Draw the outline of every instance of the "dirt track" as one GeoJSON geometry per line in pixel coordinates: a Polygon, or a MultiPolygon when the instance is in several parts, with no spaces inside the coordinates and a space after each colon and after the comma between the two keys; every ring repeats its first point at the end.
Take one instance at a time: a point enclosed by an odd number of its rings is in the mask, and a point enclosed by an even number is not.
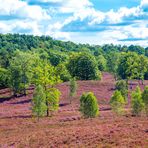
{"type": "MultiPolygon", "coordinates": [[[[58,112],[54,116],[50,118],[43,118],[38,122],[31,117],[31,106],[32,90],[28,90],[29,95],[25,97],[13,98],[8,98],[0,102],[0,147],[51,147],[55,148],[59,147],[63,148],[64,147],[118,147],[122,148],[127,147],[148,147],[148,120],[145,116],[139,117],[132,117],[128,109],[125,116],[120,117],[116,116],[111,112],[110,107],[108,103],[112,94],[114,90],[114,80],[112,76],[108,73],[104,73],[102,81],[78,81],[78,92],[71,105],[68,104],[68,83],[64,83],[58,86],[62,93],[60,104],[60,108],[58,112]],[[95,119],[82,119],[80,114],[78,110],[79,106],[79,97],[82,93],[88,91],[93,91],[98,99],[100,106],[100,116],[95,119]]],[[[9,90],[5,89],[0,91],[1,95],[5,96],[9,95],[9,90]]],[[[133,85],[133,89],[137,86],[133,85]]],[[[137,82],[133,83],[137,85],[137,82]]]]}

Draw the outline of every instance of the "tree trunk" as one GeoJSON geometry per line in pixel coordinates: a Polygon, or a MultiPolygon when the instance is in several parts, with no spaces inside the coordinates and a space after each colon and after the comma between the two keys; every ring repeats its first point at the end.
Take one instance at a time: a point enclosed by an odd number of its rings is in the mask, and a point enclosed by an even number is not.
{"type": "Polygon", "coordinates": [[[46,101],[47,109],[47,117],[49,117],[49,108],[48,101],[46,101]]]}

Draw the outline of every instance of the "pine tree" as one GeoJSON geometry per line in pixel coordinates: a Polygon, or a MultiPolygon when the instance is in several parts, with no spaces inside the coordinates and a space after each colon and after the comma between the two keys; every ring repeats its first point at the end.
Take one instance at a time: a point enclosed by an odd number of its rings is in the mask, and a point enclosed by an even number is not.
{"type": "Polygon", "coordinates": [[[125,101],[127,101],[128,91],[128,86],[125,80],[119,80],[121,81],[117,81],[115,88],[116,86],[116,90],[120,91],[122,96],[124,97],[125,101]]]}
{"type": "Polygon", "coordinates": [[[144,102],[146,115],[148,116],[148,86],[146,86],[142,94],[142,98],[143,102],[144,102]]]}
{"type": "Polygon", "coordinates": [[[82,114],[85,118],[93,118],[99,115],[99,108],[98,103],[96,98],[92,92],[88,92],[90,93],[85,93],[81,96],[80,101],[80,110],[82,114]]]}
{"type": "Polygon", "coordinates": [[[141,91],[139,86],[137,86],[136,90],[132,92],[132,113],[137,116],[139,116],[143,110],[144,108],[144,104],[142,98],[141,91]]]}
{"type": "Polygon", "coordinates": [[[49,111],[51,116],[53,112],[58,110],[59,108],[59,99],[61,94],[59,90],[55,88],[48,88],[46,91],[46,99],[48,103],[48,107],[47,105],[48,109],[48,113],[49,111]]]}
{"type": "Polygon", "coordinates": [[[115,113],[119,115],[123,113],[125,104],[125,100],[123,96],[122,96],[120,91],[116,90],[111,98],[110,103],[112,109],[115,113]]]}
{"type": "Polygon", "coordinates": [[[69,84],[70,92],[69,96],[70,98],[70,103],[71,105],[72,97],[74,97],[75,96],[77,88],[77,83],[75,79],[76,78],[72,78],[71,80],[70,78],[70,86],[69,84]]]}
{"type": "Polygon", "coordinates": [[[38,117],[38,121],[39,119],[40,116],[44,116],[46,112],[47,108],[46,103],[46,97],[45,92],[42,86],[40,85],[38,85],[35,90],[34,93],[32,103],[33,104],[32,111],[34,115],[38,117]]]}

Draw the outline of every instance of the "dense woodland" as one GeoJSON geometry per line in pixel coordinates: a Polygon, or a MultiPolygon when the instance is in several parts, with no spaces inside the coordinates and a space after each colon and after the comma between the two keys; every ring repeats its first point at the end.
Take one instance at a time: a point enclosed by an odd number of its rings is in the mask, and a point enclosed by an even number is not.
{"type": "MultiPolygon", "coordinates": [[[[69,78],[68,70],[71,76],[77,76],[76,74],[78,70],[78,66],[72,65],[78,56],[82,58],[81,61],[82,61],[88,58],[90,61],[90,59],[95,63],[97,67],[94,71],[98,69],[101,71],[107,71],[111,72],[116,76],[125,79],[148,79],[148,70],[147,66],[148,48],[144,48],[140,46],[136,46],[132,45],[128,47],[129,46],[124,46],[118,45],[108,44],[101,46],[97,45],[81,44],[76,44],[70,41],[66,42],[55,40],[48,36],[40,36],[42,37],[29,35],[9,34],[5,34],[7,35],[0,34],[0,59],[1,75],[9,69],[11,65],[11,63],[15,58],[19,58],[18,55],[21,54],[20,56],[24,56],[30,60],[38,57],[41,60],[47,60],[53,67],[60,68],[64,69],[65,74],[67,70],[67,75],[61,74],[61,79],[66,82],[69,78]]],[[[90,78],[82,76],[78,76],[78,79],[95,79],[99,76],[94,76],[94,78],[90,78]]],[[[1,80],[1,86],[7,86],[7,83],[3,83],[3,80],[1,80]]],[[[32,65],[29,62],[28,65],[32,65]]],[[[18,62],[20,61],[15,61],[18,62]]]]}
{"type": "MultiPolygon", "coordinates": [[[[8,34],[5,35],[1,34],[0,37],[0,87],[3,88],[7,87],[11,88],[14,96],[17,96],[21,94],[25,95],[27,94],[26,90],[31,84],[36,86],[33,103],[36,104],[33,110],[38,113],[38,117],[46,110],[48,116],[50,111],[56,110],[58,107],[58,99],[61,93],[55,88],[56,84],[74,79],[79,80],[101,80],[101,72],[104,71],[111,72],[116,80],[124,79],[125,81],[136,79],[141,80],[142,84],[144,79],[148,79],[148,47],[144,48],[140,46],[124,46],[118,45],[108,44],[101,46],[97,45],[81,44],[76,44],[70,41],[66,42],[55,40],[48,36],[34,36],[30,35],[8,34]],[[42,102],[46,102],[42,104],[38,102],[38,98],[42,98],[42,102]],[[38,112],[39,105],[43,110],[38,112]],[[51,106],[49,111],[48,106],[51,106]]],[[[120,96],[121,100],[124,100],[119,92],[115,92],[114,96],[120,96]]]]}

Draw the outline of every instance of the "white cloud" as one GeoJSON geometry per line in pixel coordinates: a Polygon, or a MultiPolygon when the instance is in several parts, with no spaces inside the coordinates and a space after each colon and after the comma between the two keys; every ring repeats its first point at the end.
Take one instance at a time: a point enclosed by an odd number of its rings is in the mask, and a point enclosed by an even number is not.
{"type": "Polygon", "coordinates": [[[2,15],[16,17],[24,19],[26,19],[24,18],[36,20],[38,21],[46,19],[50,19],[50,16],[45,12],[47,11],[43,10],[40,6],[31,6],[26,3],[28,2],[17,0],[0,0],[0,15],[2,15]]]}
{"type": "Polygon", "coordinates": [[[141,0],[141,6],[146,6],[144,5],[148,6],[148,0],[141,0]]]}
{"type": "MultiPolygon", "coordinates": [[[[67,0],[69,1],[65,0],[61,0],[62,2],[62,7],[60,8],[60,12],[65,13],[75,13],[83,9],[87,9],[85,8],[92,6],[92,3],[88,0],[78,0],[80,1],[74,0],[67,0]]],[[[87,11],[86,12],[87,14],[87,11]]]]}
{"type": "Polygon", "coordinates": [[[0,27],[1,33],[19,33],[17,32],[22,33],[38,35],[42,35],[42,32],[40,31],[40,27],[37,23],[36,21],[29,21],[31,20],[27,21],[22,21],[18,20],[14,22],[12,21],[6,21],[0,22],[0,27]]]}

